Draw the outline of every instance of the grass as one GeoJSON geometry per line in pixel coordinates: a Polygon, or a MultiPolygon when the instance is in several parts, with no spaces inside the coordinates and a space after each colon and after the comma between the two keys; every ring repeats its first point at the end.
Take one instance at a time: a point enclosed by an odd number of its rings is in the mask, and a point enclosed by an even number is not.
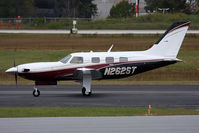
{"type": "MultiPolygon", "coordinates": [[[[14,57],[17,64],[20,64],[32,62],[53,61],[57,61],[64,57],[70,53],[80,51],[91,51],[89,50],[98,51],[107,51],[111,44],[115,44],[114,45],[113,51],[126,51],[133,50],[131,51],[144,50],[150,48],[155,41],[161,36],[157,35],[55,35],[15,34],[0,34],[0,83],[5,84],[9,83],[13,81],[13,77],[5,73],[5,70],[12,66],[13,66],[14,57]]],[[[129,78],[125,79],[115,80],[118,82],[130,84],[136,81],[144,82],[145,81],[170,81],[169,85],[173,83],[172,81],[178,81],[178,83],[186,81],[193,81],[195,85],[199,78],[199,51],[198,53],[199,47],[198,43],[199,41],[199,36],[195,35],[188,35],[185,39],[181,48],[178,58],[184,61],[173,65],[148,72],[129,78]]],[[[32,83],[20,78],[19,77],[19,82],[21,81],[24,83],[32,83]]],[[[105,81],[105,85],[108,82],[113,84],[113,80],[105,81]]]]}
{"type": "MultiPolygon", "coordinates": [[[[156,14],[151,14],[138,17],[139,18],[134,17],[125,19],[123,18],[117,19],[99,20],[94,21],[78,20],[77,25],[78,28],[81,29],[164,29],[166,28],[174,22],[179,21],[191,21],[192,23],[190,28],[193,29],[199,29],[199,24],[198,26],[199,20],[199,19],[198,15],[188,15],[179,13],[175,14],[164,14],[154,13],[156,14]]],[[[64,28],[69,29],[71,28],[71,25],[70,20],[66,25],[64,21],[60,21],[64,28]]]]}
{"type": "MultiPolygon", "coordinates": [[[[102,116],[143,116],[147,115],[147,109],[145,108],[132,108],[128,107],[126,108],[106,107],[40,107],[42,108],[36,107],[21,107],[23,108],[17,107],[0,107],[0,118],[27,117],[83,117],[102,116]]],[[[193,109],[173,108],[152,108],[151,111],[151,115],[155,116],[174,115],[199,115],[199,111],[193,110],[193,109]]]]}
{"type": "MultiPolygon", "coordinates": [[[[172,14],[166,14],[155,13],[147,15],[141,16],[137,18],[135,16],[131,18],[125,18],[127,19],[122,18],[118,19],[95,20],[89,21],[91,20],[77,20],[77,25],[78,29],[134,29],[164,29],[166,28],[174,22],[179,21],[191,21],[192,25],[191,23],[190,29],[199,29],[199,15],[188,15],[180,13],[172,14]]],[[[27,22],[23,21],[25,23],[20,27],[23,29],[71,29],[72,27],[72,19],[68,19],[64,18],[61,19],[56,21],[54,20],[49,23],[45,23],[43,18],[38,19],[37,17],[32,23],[27,24],[27,22]]],[[[4,24],[3,22],[3,28],[8,28],[6,21],[4,24]]],[[[15,29],[15,23],[13,23],[11,27],[15,29]]]]}
{"type": "MultiPolygon", "coordinates": [[[[44,50],[61,50],[74,52],[77,51],[91,51],[89,50],[98,51],[107,51],[107,49],[112,45],[110,44],[114,44],[114,46],[113,51],[130,50],[144,50],[150,48],[160,37],[160,35],[50,35],[20,34],[0,34],[0,50],[9,50],[7,49],[16,50],[39,50],[37,49],[44,50]]],[[[199,40],[199,35],[187,35],[182,46],[181,50],[199,50],[199,46],[197,45],[199,40]]]]}

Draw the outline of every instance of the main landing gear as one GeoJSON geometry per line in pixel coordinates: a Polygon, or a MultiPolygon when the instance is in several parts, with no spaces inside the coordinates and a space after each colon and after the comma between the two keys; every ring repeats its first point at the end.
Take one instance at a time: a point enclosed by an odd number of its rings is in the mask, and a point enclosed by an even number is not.
{"type": "MultiPolygon", "coordinates": [[[[85,96],[91,96],[92,95],[91,84],[92,77],[91,72],[91,70],[82,70],[79,72],[83,72],[80,74],[82,74],[82,78],[80,80],[82,87],[82,95],[85,96]]],[[[34,87],[33,96],[35,97],[39,97],[40,93],[40,91],[36,88],[36,84],[34,87]]]]}
{"type": "Polygon", "coordinates": [[[88,92],[87,92],[85,87],[83,87],[82,90],[82,95],[85,96],[91,96],[92,95],[92,91],[88,92]]]}
{"type": "Polygon", "coordinates": [[[33,96],[35,97],[39,97],[40,93],[40,91],[34,86],[33,96]]]}
{"type": "Polygon", "coordinates": [[[85,71],[83,71],[83,78],[81,83],[82,85],[82,95],[85,96],[91,96],[92,95],[91,84],[92,77],[91,76],[91,71],[89,70],[85,71]]]}

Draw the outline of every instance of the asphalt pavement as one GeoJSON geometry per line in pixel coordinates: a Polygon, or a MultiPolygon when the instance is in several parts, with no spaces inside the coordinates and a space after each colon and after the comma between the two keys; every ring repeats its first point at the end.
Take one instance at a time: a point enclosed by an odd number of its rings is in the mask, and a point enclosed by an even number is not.
{"type": "Polygon", "coordinates": [[[48,118],[49,117],[43,118],[0,118],[0,132],[3,133],[198,133],[199,129],[198,122],[199,124],[199,116],[137,116],[135,117],[58,117],[52,118],[54,117],[48,118]]]}
{"type": "Polygon", "coordinates": [[[69,85],[47,86],[41,86],[37,88],[41,91],[41,95],[38,97],[33,97],[32,92],[34,87],[30,85],[22,85],[17,87],[14,85],[0,85],[0,107],[146,107],[149,103],[153,107],[158,107],[181,108],[194,108],[199,109],[199,85],[92,85],[93,95],[89,97],[87,96],[82,96],[81,91],[81,85],[69,85]]]}

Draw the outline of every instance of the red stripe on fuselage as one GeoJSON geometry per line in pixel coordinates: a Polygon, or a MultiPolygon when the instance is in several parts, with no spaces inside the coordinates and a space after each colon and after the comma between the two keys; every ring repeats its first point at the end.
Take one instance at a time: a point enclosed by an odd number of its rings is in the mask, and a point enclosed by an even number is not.
{"type": "MultiPolygon", "coordinates": [[[[75,67],[77,68],[72,68],[60,70],[48,71],[43,72],[27,73],[18,73],[18,75],[26,79],[40,81],[48,81],[55,80],[59,77],[67,75],[71,75],[77,70],[75,69],[81,68],[83,67],[75,67]]],[[[121,62],[105,64],[102,64],[86,66],[84,68],[101,69],[106,67],[111,66],[111,67],[115,65],[125,64],[134,63],[146,62],[157,61],[162,61],[162,59],[158,59],[154,60],[143,60],[137,61],[121,62]]]]}

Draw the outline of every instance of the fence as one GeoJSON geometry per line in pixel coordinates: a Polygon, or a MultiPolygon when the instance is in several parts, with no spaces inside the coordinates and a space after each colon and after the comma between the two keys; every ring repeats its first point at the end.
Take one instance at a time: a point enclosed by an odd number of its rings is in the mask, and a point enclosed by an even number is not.
{"type": "Polygon", "coordinates": [[[39,26],[47,24],[50,24],[52,22],[60,22],[58,23],[68,26],[70,26],[68,25],[72,26],[72,21],[75,20],[82,21],[82,20],[86,21],[90,21],[93,19],[89,18],[65,18],[53,17],[55,18],[49,17],[45,17],[41,18],[19,18],[21,19],[15,18],[0,18],[0,29],[19,29],[30,26],[39,26]]]}

